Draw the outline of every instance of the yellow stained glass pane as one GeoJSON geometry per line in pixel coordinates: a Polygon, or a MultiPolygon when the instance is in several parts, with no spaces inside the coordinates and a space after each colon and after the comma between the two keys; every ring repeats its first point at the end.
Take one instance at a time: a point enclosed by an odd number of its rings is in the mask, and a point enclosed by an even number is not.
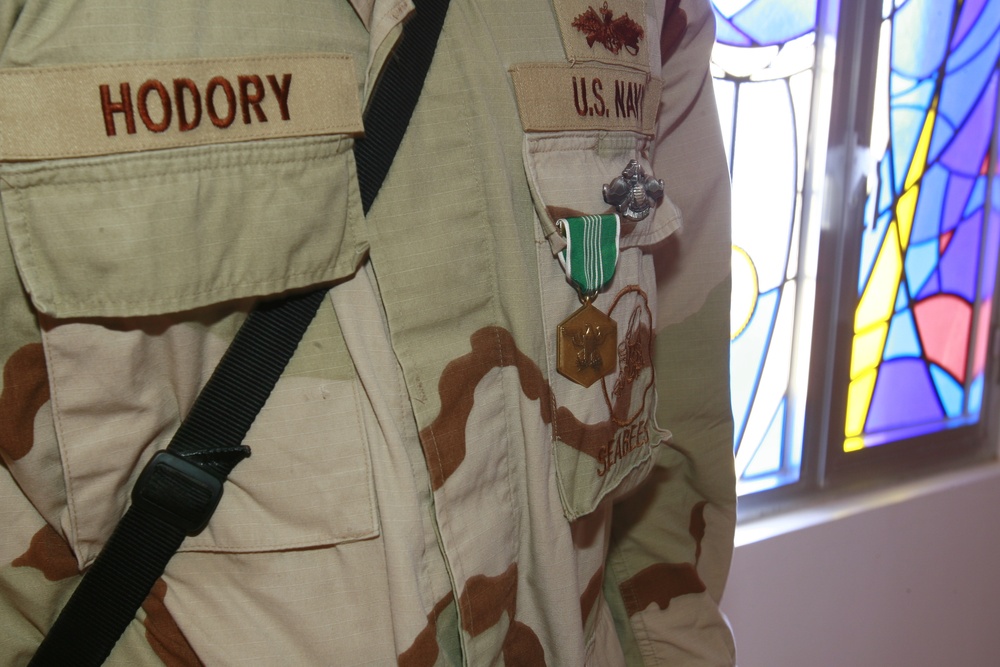
{"type": "Polygon", "coordinates": [[[901,274],[902,266],[897,224],[893,221],[888,229],[870,278],[858,304],[855,320],[855,332],[863,331],[879,323],[887,322],[892,315],[901,274]]]}
{"type": "Polygon", "coordinates": [[[852,438],[859,436],[862,432],[870,404],[877,376],[877,371],[873,369],[864,373],[850,383],[848,391],[845,431],[846,438],[852,438]]]}
{"type": "Polygon", "coordinates": [[[738,337],[744,330],[751,320],[754,313],[759,295],[757,273],[753,261],[745,250],[733,244],[732,249],[732,286],[730,322],[731,330],[731,339],[738,337]]]}
{"type": "Polygon", "coordinates": [[[920,187],[911,187],[900,196],[896,206],[896,220],[898,221],[899,231],[902,247],[905,248],[908,244],[908,240],[911,232],[917,204],[920,187]]]}
{"type": "Polygon", "coordinates": [[[900,245],[904,250],[908,247],[919,191],[918,184],[926,169],[928,155],[936,117],[937,101],[936,98],[928,111],[914,155],[904,183],[904,192],[897,205],[897,220],[899,224],[900,245]]]}
{"type": "Polygon", "coordinates": [[[864,448],[864,440],[858,436],[854,438],[847,438],[844,443],[843,450],[848,453],[860,450],[864,448]]]}
{"type": "Polygon", "coordinates": [[[851,380],[855,379],[866,370],[877,367],[881,359],[888,331],[888,324],[884,323],[864,332],[857,334],[854,339],[851,361],[851,380]]]}
{"type": "Polygon", "coordinates": [[[910,188],[916,184],[925,171],[934,125],[936,119],[937,103],[936,97],[932,103],[931,107],[928,111],[914,154],[911,164],[904,183],[904,190],[910,188]]]}

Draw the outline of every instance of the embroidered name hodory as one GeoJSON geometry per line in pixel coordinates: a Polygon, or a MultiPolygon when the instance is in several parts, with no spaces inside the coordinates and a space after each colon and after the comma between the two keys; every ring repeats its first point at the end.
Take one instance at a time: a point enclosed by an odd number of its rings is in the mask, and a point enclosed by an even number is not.
{"type": "Polygon", "coordinates": [[[239,141],[333,134],[359,134],[363,131],[353,60],[345,54],[294,54],[236,58],[159,61],[55,67],[0,69],[0,162],[92,156],[239,141]]]}
{"type": "Polygon", "coordinates": [[[126,133],[134,135],[137,131],[136,114],[149,132],[160,133],[174,128],[181,132],[194,130],[201,125],[203,104],[206,116],[213,126],[222,129],[230,128],[236,120],[238,111],[243,124],[269,122],[265,107],[271,107],[271,117],[287,121],[291,119],[288,100],[292,79],[292,72],[282,73],[280,82],[276,74],[258,75],[238,75],[235,85],[225,76],[213,76],[203,87],[190,78],[175,78],[169,86],[158,79],[148,79],[140,85],[134,94],[131,82],[120,82],[117,87],[118,97],[114,97],[111,84],[99,84],[100,100],[107,136],[115,136],[118,132],[116,116],[121,115],[126,133]],[[265,77],[273,94],[269,97],[263,82],[265,77]],[[177,123],[172,123],[176,108],[177,123]]]}
{"type": "Polygon", "coordinates": [[[599,66],[573,66],[557,64],[524,64],[511,69],[522,125],[526,131],[627,130],[653,135],[662,84],[659,80],[648,77],[645,73],[620,68],[599,66]]]}

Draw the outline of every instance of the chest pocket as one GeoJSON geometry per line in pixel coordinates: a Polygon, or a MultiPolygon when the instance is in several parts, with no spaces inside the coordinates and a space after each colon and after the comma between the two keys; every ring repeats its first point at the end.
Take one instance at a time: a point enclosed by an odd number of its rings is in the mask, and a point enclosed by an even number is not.
{"type": "Polygon", "coordinates": [[[666,197],[644,221],[622,223],[619,257],[613,279],[592,302],[595,307],[616,322],[617,330],[615,371],[586,388],[562,376],[557,369],[556,327],[582,305],[553,252],[549,242],[554,221],[560,217],[610,212],[612,208],[603,201],[602,186],[620,174],[631,159],[637,159],[649,175],[653,172],[643,157],[649,148],[646,136],[630,132],[527,133],[524,145],[524,158],[539,221],[536,227],[536,244],[546,345],[547,370],[553,398],[552,437],[558,485],[565,515],[571,520],[593,511],[601,500],[612,493],[623,493],[643,479],[653,463],[652,452],[668,434],[657,427],[654,415],[656,397],[652,347],[656,314],[654,248],[680,226],[680,213],[666,197]]]}
{"type": "MultiPolygon", "coordinates": [[[[129,491],[146,461],[167,443],[253,304],[262,298],[343,278],[353,273],[368,248],[360,233],[363,219],[349,136],[333,135],[199,146],[107,156],[0,164],[0,194],[4,222],[21,279],[39,315],[67,497],[61,514],[48,520],[61,524],[83,566],[95,558],[127,504],[129,491]]],[[[369,456],[358,409],[358,385],[331,306],[322,309],[246,439],[254,455],[235,469],[208,529],[185,542],[181,550],[250,552],[309,547],[365,538],[378,533],[369,456]]],[[[23,480],[28,497],[52,496],[53,489],[32,487],[31,479],[23,480]]],[[[49,497],[38,506],[60,506],[49,497]]]]}

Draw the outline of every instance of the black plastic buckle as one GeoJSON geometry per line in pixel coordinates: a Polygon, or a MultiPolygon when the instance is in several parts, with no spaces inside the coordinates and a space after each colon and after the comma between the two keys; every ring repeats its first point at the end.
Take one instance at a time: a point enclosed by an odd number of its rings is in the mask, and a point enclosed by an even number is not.
{"type": "Polygon", "coordinates": [[[195,535],[204,529],[215,510],[222,496],[224,481],[196,465],[189,462],[167,450],[160,450],[149,462],[140,475],[132,491],[132,502],[190,535],[195,535]]]}

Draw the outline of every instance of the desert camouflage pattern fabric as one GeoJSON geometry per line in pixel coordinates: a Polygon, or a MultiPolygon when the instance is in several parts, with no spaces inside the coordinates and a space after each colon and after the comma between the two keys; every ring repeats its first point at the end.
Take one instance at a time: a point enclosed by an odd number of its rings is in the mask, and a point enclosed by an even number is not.
{"type": "Polygon", "coordinates": [[[0,401],[0,664],[24,665],[110,534],[146,461],[167,443],[253,304],[289,291],[331,285],[329,296],[247,438],[254,455],[236,468],[207,530],[186,540],[109,658],[111,665],[733,665],[734,644],[718,606],[731,558],[735,508],[728,387],[729,183],[707,66],[715,28],[707,1],[452,0],[433,65],[403,144],[369,217],[362,214],[349,133],[268,134],[298,103],[364,106],[413,6],[408,1],[112,0],[7,0],[0,4],[0,70],[53,67],[65,100],[17,119],[0,104],[0,125],[21,133],[48,119],[56,129],[25,137],[39,155],[11,158],[0,144],[0,362],[3,368],[0,401]],[[618,363],[613,373],[586,389],[555,370],[555,327],[581,305],[555,258],[554,222],[558,217],[608,212],[600,191],[632,158],[665,183],[665,198],[648,219],[623,224],[618,270],[593,304],[618,323],[618,363]],[[268,59],[311,52],[349,55],[355,78],[342,95],[324,99],[268,59]],[[76,99],[90,64],[131,63],[139,74],[150,60],[175,79],[109,80],[105,97],[76,99]],[[92,105],[97,138],[143,136],[141,147],[83,156],[68,115],[92,105]],[[239,81],[197,81],[183,70],[194,59],[248,59],[239,81]],[[199,131],[219,134],[158,149],[158,138],[195,122],[175,104],[203,95],[199,131]],[[550,90],[515,88],[514,73],[525,64],[561,83],[550,90]],[[226,135],[227,128],[262,122],[254,136],[226,135]],[[550,129],[525,129],[538,114],[550,129]]]}

